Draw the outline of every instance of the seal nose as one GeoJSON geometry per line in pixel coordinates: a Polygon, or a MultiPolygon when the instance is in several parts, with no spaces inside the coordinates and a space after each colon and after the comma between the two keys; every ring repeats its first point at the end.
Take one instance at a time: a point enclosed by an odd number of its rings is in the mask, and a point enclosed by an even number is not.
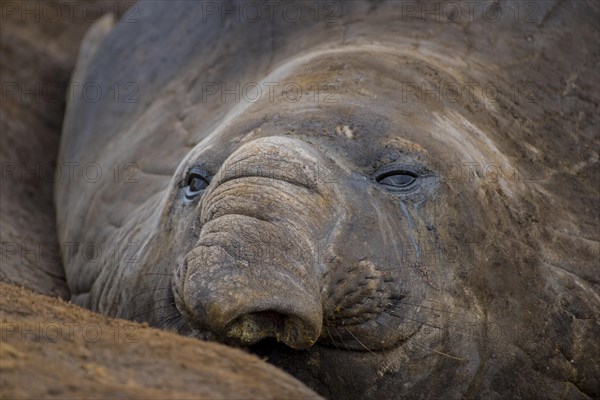
{"type": "Polygon", "coordinates": [[[257,290],[257,282],[247,281],[243,288],[234,288],[228,285],[212,291],[201,303],[196,306],[204,309],[206,313],[206,322],[210,330],[245,345],[253,344],[263,339],[271,337],[295,349],[304,349],[313,345],[320,335],[322,326],[322,305],[314,297],[292,285],[287,286],[282,282],[271,282],[272,290],[257,290]]]}
{"type": "Polygon", "coordinates": [[[199,204],[201,229],[197,244],[186,256],[184,265],[186,270],[179,290],[183,304],[179,303],[179,308],[187,311],[197,326],[245,344],[253,344],[265,338],[272,337],[296,349],[306,348],[314,344],[320,336],[322,327],[321,270],[317,238],[321,238],[331,227],[322,217],[335,215],[334,206],[337,193],[331,187],[321,184],[309,166],[318,165],[328,172],[336,166],[317,149],[302,141],[284,137],[266,137],[244,144],[225,160],[199,204]]]}
{"type": "Polygon", "coordinates": [[[272,337],[292,348],[297,349],[304,349],[313,345],[319,337],[321,329],[321,316],[317,313],[301,315],[302,313],[293,313],[298,310],[278,311],[276,306],[271,309],[244,313],[243,311],[229,323],[224,326],[216,326],[213,319],[212,329],[222,330],[226,336],[235,340],[243,344],[252,344],[269,337],[272,337]]]}
{"type": "Polygon", "coordinates": [[[226,251],[219,246],[199,246],[192,251],[183,263],[184,275],[184,282],[180,282],[182,305],[180,309],[186,310],[199,325],[221,336],[235,341],[243,345],[253,344],[263,339],[271,337],[295,349],[304,349],[313,345],[320,336],[322,327],[322,305],[317,283],[307,274],[287,270],[270,265],[263,265],[260,270],[241,267],[234,262],[224,264],[213,262],[217,259],[226,256],[226,251]]]}

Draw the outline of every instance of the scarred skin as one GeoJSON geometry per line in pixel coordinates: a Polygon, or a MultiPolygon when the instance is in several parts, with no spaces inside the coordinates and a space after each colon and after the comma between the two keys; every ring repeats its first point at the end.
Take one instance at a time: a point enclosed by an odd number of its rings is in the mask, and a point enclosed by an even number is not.
{"type": "MultiPolygon", "coordinates": [[[[552,157],[571,162],[563,152],[569,137],[539,133],[550,110],[591,110],[593,102],[555,101],[553,81],[533,73],[547,64],[529,56],[537,48],[559,44],[570,51],[571,62],[584,56],[568,45],[570,39],[547,27],[577,21],[580,33],[593,28],[586,5],[571,8],[559,5],[538,28],[504,19],[494,25],[478,19],[469,27],[416,20],[398,22],[406,11],[393,3],[352,2],[339,4],[340,20],[327,24],[310,19],[294,25],[283,19],[235,24],[188,2],[172,5],[150,2],[139,5],[140,21],[116,26],[75,76],[106,88],[113,82],[135,82],[140,91],[138,103],[116,103],[113,98],[90,103],[79,98],[67,108],[60,160],[96,164],[108,175],[93,183],[83,175],[57,183],[57,214],[61,243],[79,243],[62,249],[72,301],[108,315],[148,322],[184,334],[241,346],[264,356],[329,398],[462,398],[546,394],[550,397],[588,398],[598,395],[598,351],[598,315],[600,308],[597,280],[598,233],[583,223],[585,212],[563,205],[564,185],[546,177],[577,175],[584,182],[594,182],[598,156],[588,147],[581,147],[583,164],[560,170],[552,157]],[[513,94],[516,78],[538,78],[536,102],[513,94]],[[454,94],[451,86],[492,82],[497,92],[492,101],[485,89],[454,94]],[[266,89],[253,101],[230,93],[250,82],[266,89]],[[549,33],[534,46],[520,36],[534,29],[549,33]],[[523,160],[537,166],[538,180],[523,175],[523,160]],[[440,32],[422,40],[414,36],[435,25],[440,32]],[[501,34],[494,50],[486,45],[501,34]]],[[[588,124],[582,123],[577,143],[598,143],[588,124]]],[[[586,208],[597,194],[591,187],[579,197],[586,208]]],[[[560,61],[541,76],[569,69],[560,61]]],[[[558,121],[549,131],[562,132],[558,121]]],[[[303,4],[305,14],[315,5],[303,4]]]]}

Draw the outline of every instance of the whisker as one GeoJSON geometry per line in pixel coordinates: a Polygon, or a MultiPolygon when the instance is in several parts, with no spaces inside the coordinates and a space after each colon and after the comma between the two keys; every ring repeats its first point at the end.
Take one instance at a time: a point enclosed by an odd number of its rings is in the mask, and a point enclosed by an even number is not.
{"type": "Polygon", "coordinates": [[[137,293],[131,298],[132,300],[143,294],[151,292],[158,290],[162,290],[171,288],[171,285],[167,285],[169,286],[163,286],[157,287],[137,293]]]}
{"type": "Polygon", "coordinates": [[[461,331],[443,327],[427,323],[427,322],[405,316],[395,313],[391,311],[386,311],[388,314],[396,317],[409,320],[414,322],[420,324],[431,327],[437,329],[443,330],[452,333],[458,333],[464,335],[469,336],[469,334],[461,331]]]}
{"type": "Polygon", "coordinates": [[[177,312],[173,312],[155,321],[153,321],[151,325],[154,327],[160,328],[163,322],[165,322],[176,316],[177,316],[178,313],[177,312]]]}
{"type": "Polygon", "coordinates": [[[142,276],[145,275],[160,275],[173,277],[173,273],[168,273],[152,272],[146,272],[148,273],[143,273],[139,274],[142,276]]]}
{"type": "Polygon", "coordinates": [[[180,334],[182,329],[186,327],[190,328],[191,330],[191,322],[188,320],[184,320],[184,323],[180,326],[177,329],[177,333],[180,334]]]}
{"type": "Polygon", "coordinates": [[[393,328],[386,325],[379,321],[375,320],[374,320],[376,323],[394,332],[396,332],[396,329],[393,328]]]}
{"type": "Polygon", "coordinates": [[[465,361],[465,359],[454,356],[451,355],[434,349],[428,348],[427,348],[423,346],[423,348],[434,352],[437,354],[453,359],[460,361],[465,361]]]}
{"type": "Polygon", "coordinates": [[[166,325],[165,329],[170,329],[176,325],[183,319],[183,315],[181,314],[179,314],[179,315],[173,318],[171,322],[168,323],[168,325],[166,325]]]}
{"type": "Polygon", "coordinates": [[[391,311],[386,311],[388,314],[402,319],[407,319],[416,323],[417,323],[434,328],[442,330],[449,330],[446,328],[427,323],[423,321],[406,316],[395,313],[391,311]]]}
{"type": "Polygon", "coordinates": [[[332,327],[334,331],[341,341],[343,346],[345,347],[343,348],[348,348],[345,344],[344,340],[343,339],[334,325],[332,325],[332,327]]]}
{"type": "Polygon", "coordinates": [[[171,292],[169,295],[169,296],[163,298],[157,299],[152,299],[152,301],[151,301],[147,304],[151,306],[158,303],[159,303],[163,301],[171,300],[171,302],[174,302],[174,298],[171,292]]]}
{"type": "MultiPolygon", "coordinates": [[[[403,319],[409,320],[422,325],[445,331],[459,333],[465,335],[467,333],[435,325],[413,318],[395,313],[389,310],[384,311],[393,316],[403,319]]],[[[416,345],[424,350],[433,352],[439,355],[458,361],[465,361],[465,359],[445,353],[436,349],[432,349],[416,342],[411,342],[411,345],[416,345]]],[[[390,303],[387,304],[394,306],[400,304],[404,304],[417,307],[422,307],[430,310],[452,314],[463,315],[460,313],[454,312],[421,305],[418,305],[401,301],[396,304],[390,303]]],[[[375,353],[362,343],[348,328],[344,327],[345,330],[366,350],[375,355],[375,353]]],[[[406,295],[402,295],[402,297],[410,297],[432,302],[433,303],[443,304],[443,303],[425,299],[421,297],[406,295]]],[[[335,325],[331,325],[331,326],[336,334],[340,339],[345,348],[346,346],[342,337],[336,329],[335,325]]],[[[330,332],[327,324],[324,324],[326,330],[334,345],[338,348],[330,332]]],[[[390,327],[375,319],[374,321],[378,324],[386,328],[395,332],[394,328],[390,327]]],[[[379,311],[372,307],[366,307],[376,312],[379,311]]]]}
{"type": "MultiPolygon", "coordinates": [[[[435,353],[449,358],[461,361],[465,361],[464,359],[433,349],[432,349],[416,342],[411,342],[410,344],[421,348],[421,349],[430,351],[435,352],[435,353]]],[[[392,328],[376,320],[375,321],[375,322],[384,327],[395,332],[396,331],[392,328]]]]}
{"type": "Polygon", "coordinates": [[[345,329],[360,345],[366,350],[375,355],[375,353],[365,346],[348,328],[345,328],[345,329]]]}
{"type": "Polygon", "coordinates": [[[155,322],[152,325],[158,328],[162,328],[167,329],[166,324],[171,322],[181,316],[181,315],[177,309],[175,312],[171,313],[155,322]]]}
{"type": "Polygon", "coordinates": [[[329,330],[328,326],[325,323],[324,326],[326,329],[328,335],[332,342],[336,348],[338,351],[339,349],[329,330]]]}
{"type": "MultiPolygon", "coordinates": [[[[438,326],[426,323],[426,322],[419,320],[406,316],[398,314],[390,310],[385,310],[384,312],[390,315],[403,319],[407,319],[416,323],[417,323],[434,328],[442,330],[448,330],[449,332],[448,328],[445,328],[438,326]]],[[[370,307],[365,305],[365,307],[373,311],[373,312],[377,312],[381,311],[373,307],[370,307]]]]}
{"type": "Polygon", "coordinates": [[[445,310],[435,308],[417,304],[409,303],[402,301],[397,302],[396,304],[389,302],[387,304],[394,306],[401,304],[418,307],[435,311],[458,315],[463,315],[463,314],[456,312],[445,310]]]}
{"type": "Polygon", "coordinates": [[[173,301],[169,303],[158,307],[156,308],[146,310],[136,314],[128,318],[128,319],[133,320],[133,319],[138,317],[149,313],[155,311],[168,307],[171,307],[175,305],[175,302],[173,301]]]}

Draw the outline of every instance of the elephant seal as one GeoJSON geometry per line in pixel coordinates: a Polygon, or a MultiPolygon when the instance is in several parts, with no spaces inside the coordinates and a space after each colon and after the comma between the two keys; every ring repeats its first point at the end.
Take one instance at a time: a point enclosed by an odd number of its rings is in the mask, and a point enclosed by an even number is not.
{"type": "Polygon", "coordinates": [[[278,5],[296,8],[303,19],[291,21],[282,10],[252,18],[230,14],[246,4],[234,1],[227,10],[204,7],[202,2],[139,3],[136,22],[117,24],[74,76],[82,77],[65,119],[59,159],[74,172],[56,185],[58,229],[72,301],[108,315],[144,321],[191,336],[242,346],[267,358],[328,398],[493,398],[510,396],[587,398],[598,396],[598,348],[600,297],[598,293],[598,220],[589,217],[598,198],[596,136],[598,95],[592,92],[598,53],[590,50],[599,40],[593,16],[599,11],[587,3],[538,3],[541,18],[533,24],[514,20],[505,3],[496,21],[489,22],[489,10],[461,23],[411,13],[398,2],[334,2],[335,20],[318,13],[326,3],[285,2],[278,5]],[[139,95],[131,102],[112,95],[86,100],[86,87],[114,88],[115,83],[139,95]],[[562,28],[565,24],[590,39],[584,47],[562,28]],[[580,66],[575,75],[567,75],[574,64],[580,66]],[[562,73],[570,84],[560,85],[562,73]]]}

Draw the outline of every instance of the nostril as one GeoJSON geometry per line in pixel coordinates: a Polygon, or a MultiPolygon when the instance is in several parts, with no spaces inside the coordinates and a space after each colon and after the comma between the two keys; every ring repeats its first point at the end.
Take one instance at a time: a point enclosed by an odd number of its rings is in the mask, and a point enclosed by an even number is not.
{"type": "Polygon", "coordinates": [[[293,348],[300,349],[307,348],[314,344],[318,335],[315,331],[317,328],[320,332],[320,327],[313,326],[310,322],[296,316],[283,314],[277,311],[269,310],[247,313],[237,318],[230,324],[226,330],[226,335],[248,345],[253,344],[263,339],[271,337],[293,348]]]}
{"type": "Polygon", "coordinates": [[[239,317],[231,323],[227,331],[227,335],[238,339],[245,343],[252,343],[266,337],[273,337],[278,339],[284,331],[284,322],[285,316],[277,311],[263,311],[246,314],[239,317]]]}
{"type": "Polygon", "coordinates": [[[272,328],[276,332],[283,331],[284,327],[285,315],[276,311],[267,310],[253,313],[250,314],[253,320],[257,321],[259,325],[272,328]]]}

